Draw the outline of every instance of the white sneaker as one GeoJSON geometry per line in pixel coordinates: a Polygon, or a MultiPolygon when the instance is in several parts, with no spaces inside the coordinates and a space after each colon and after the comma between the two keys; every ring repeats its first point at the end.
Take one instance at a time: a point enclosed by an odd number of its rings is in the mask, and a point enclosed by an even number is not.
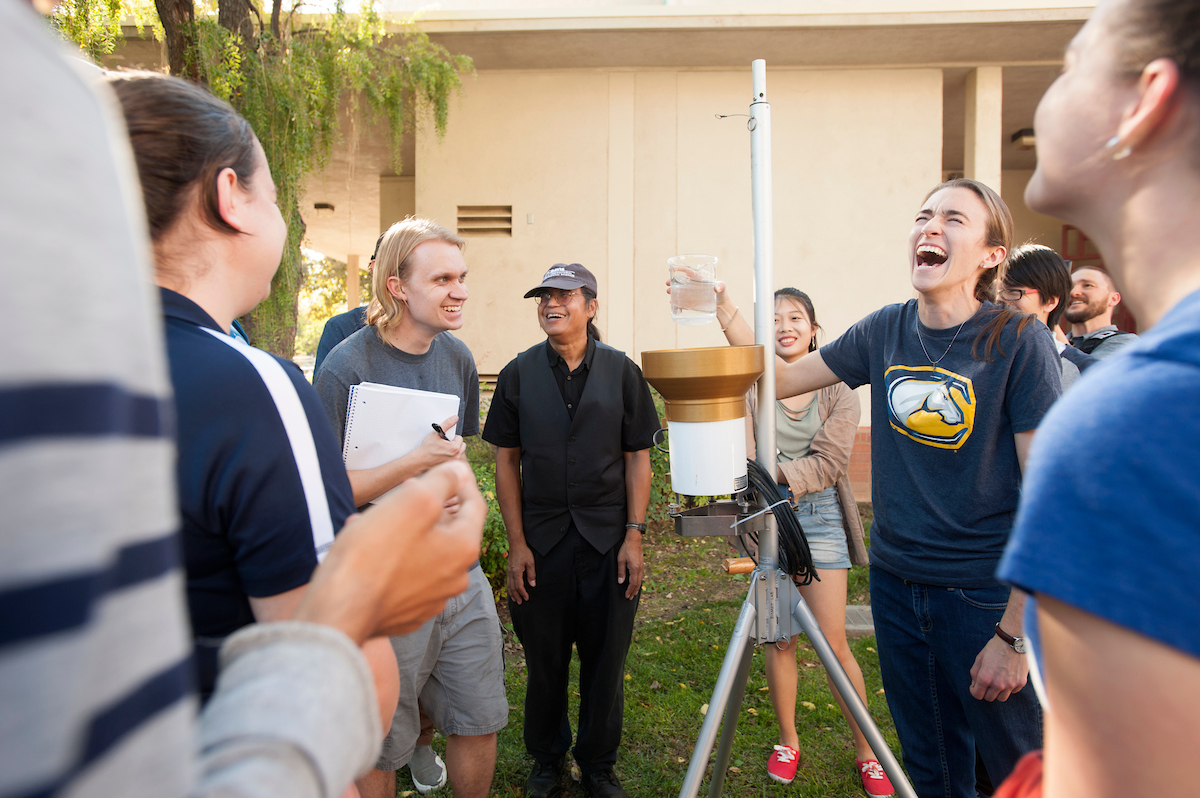
{"type": "Polygon", "coordinates": [[[419,793],[425,794],[441,788],[447,783],[447,773],[444,762],[429,745],[416,748],[408,764],[411,777],[415,787],[419,793]]]}

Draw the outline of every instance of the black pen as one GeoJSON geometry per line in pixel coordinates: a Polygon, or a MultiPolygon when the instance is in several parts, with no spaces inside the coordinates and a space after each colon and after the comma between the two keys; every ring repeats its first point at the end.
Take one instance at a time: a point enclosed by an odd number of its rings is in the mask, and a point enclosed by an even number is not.
{"type": "Polygon", "coordinates": [[[435,432],[444,440],[449,442],[450,439],[447,437],[444,431],[438,423],[432,423],[432,427],[435,432]]]}

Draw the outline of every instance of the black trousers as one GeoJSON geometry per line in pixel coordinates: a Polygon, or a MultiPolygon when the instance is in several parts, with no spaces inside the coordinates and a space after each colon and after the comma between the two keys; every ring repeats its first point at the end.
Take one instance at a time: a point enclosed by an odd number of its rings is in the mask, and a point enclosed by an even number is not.
{"type": "Polygon", "coordinates": [[[525,703],[524,739],[528,753],[541,764],[555,763],[571,747],[572,733],[568,710],[568,675],[573,643],[580,657],[580,711],[574,756],[584,774],[614,766],[622,732],[624,669],[640,594],[631,600],[624,597],[627,584],[617,583],[617,559],[619,544],[602,554],[585,541],[572,523],[565,537],[545,556],[533,552],[537,585],[528,589],[529,599],[520,605],[509,602],[514,628],[524,648],[529,677],[525,703]]]}

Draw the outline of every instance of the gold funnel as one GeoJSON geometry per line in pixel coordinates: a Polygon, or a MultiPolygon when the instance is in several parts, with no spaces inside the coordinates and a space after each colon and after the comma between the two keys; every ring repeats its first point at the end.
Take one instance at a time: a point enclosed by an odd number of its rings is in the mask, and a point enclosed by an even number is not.
{"type": "Polygon", "coordinates": [[[745,417],[745,394],[765,369],[763,346],[759,345],[646,351],[641,354],[644,377],[665,399],[667,420],[682,422],[713,422],[745,417]]]}

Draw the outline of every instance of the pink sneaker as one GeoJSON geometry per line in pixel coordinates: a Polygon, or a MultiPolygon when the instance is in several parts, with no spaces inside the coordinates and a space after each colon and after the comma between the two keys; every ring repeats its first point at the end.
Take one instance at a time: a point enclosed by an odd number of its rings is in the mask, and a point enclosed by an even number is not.
{"type": "Polygon", "coordinates": [[[784,745],[775,745],[774,750],[768,761],[767,770],[771,779],[782,784],[789,784],[794,780],[798,766],[798,750],[784,745]]]}
{"type": "Polygon", "coordinates": [[[883,768],[877,760],[872,759],[867,761],[856,760],[861,776],[864,789],[868,796],[872,798],[888,798],[894,795],[894,788],[883,768]]]}

